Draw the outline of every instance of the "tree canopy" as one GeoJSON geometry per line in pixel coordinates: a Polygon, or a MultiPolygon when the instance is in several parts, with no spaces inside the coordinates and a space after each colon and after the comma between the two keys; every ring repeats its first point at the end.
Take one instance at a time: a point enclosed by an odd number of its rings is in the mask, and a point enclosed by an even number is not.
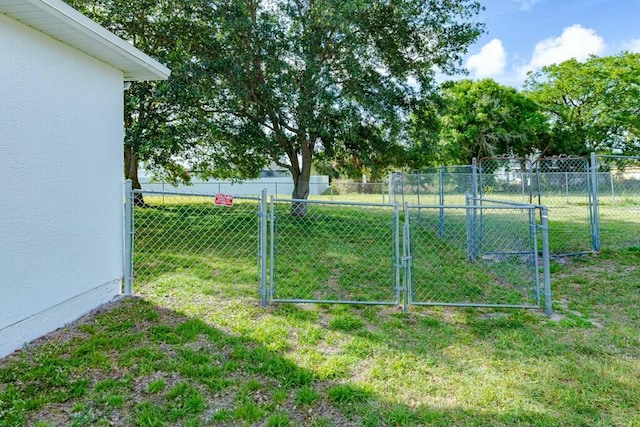
{"type": "Polygon", "coordinates": [[[214,142],[215,168],[224,168],[226,151],[232,148],[253,156],[262,156],[289,170],[294,180],[293,198],[306,198],[313,157],[320,152],[324,160],[338,159],[356,168],[374,167],[379,154],[393,153],[402,137],[405,122],[411,109],[433,89],[435,67],[446,72],[457,72],[461,56],[482,31],[482,25],[472,21],[481,7],[476,2],[464,0],[285,0],[271,1],[249,0],[221,0],[211,10],[211,47],[203,59],[207,72],[214,77],[207,102],[203,106],[218,134],[214,142]]]}
{"type": "MultiPolygon", "coordinates": [[[[185,165],[197,170],[207,166],[205,157],[200,154],[208,152],[207,143],[210,136],[210,126],[200,118],[200,96],[194,88],[208,78],[197,62],[193,61],[203,49],[207,40],[208,28],[202,24],[201,10],[208,2],[196,0],[66,0],[70,5],[143,51],[171,68],[172,74],[167,81],[134,83],[124,94],[125,118],[125,138],[124,143],[125,177],[132,179],[134,188],[140,188],[137,175],[139,161],[144,161],[145,167],[169,182],[190,181],[185,165]]],[[[138,198],[137,202],[144,203],[138,198]]]]}
{"type": "MultiPolygon", "coordinates": [[[[419,113],[429,118],[435,116],[438,121],[437,138],[427,135],[431,140],[423,144],[430,153],[430,159],[442,164],[470,164],[472,159],[495,155],[510,154],[525,156],[544,149],[548,142],[547,127],[547,119],[539,110],[536,104],[512,87],[503,86],[490,79],[476,81],[466,80],[444,82],[441,86],[439,107],[435,110],[431,107],[419,113]]],[[[418,132],[417,138],[425,137],[418,132]]]]}
{"type": "Polygon", "coordinates": [[[553,141],[552,146],[553,154],[574,154],[585,155],[590,152],[628,154],[640,154],[640,54],[624,52],[616,56],[602,57],[593,56],[583,63],[573,59],[557,64],[546,66],[540,72],[530,75],[525,85],[526,92],[547,114],[551,123],[553,141]]]}
{"type": "Polygon", "coordinates": [[[433,90],[435,69],[445,73],[458,72],[462,55],[483,30],[483,25],[474,21],[482,6],[472,0],[171,0],[67,0],[71,5],[173,69],[169,82],[135,84],[126,94],[126,131],[127,177],[133,173],[139,158],[168,178],[188,179],[179,158],[209,176],[250,177],[271,161],[293,173],[295,198],[306,198],[313,157],[320,153],[322,160],[353,173],[358,170],[376,170],[400,155],[408,113],[433,90]]]}

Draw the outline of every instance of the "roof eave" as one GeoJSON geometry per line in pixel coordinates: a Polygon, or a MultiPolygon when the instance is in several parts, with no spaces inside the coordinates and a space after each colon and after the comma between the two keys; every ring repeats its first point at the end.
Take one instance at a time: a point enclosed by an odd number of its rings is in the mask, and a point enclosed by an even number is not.
{"type": "Polygon", "coordinates": [[[0,12],[53,38],[73,47],[122,71],[125,81],[166,80],[171,73],[170,69],[74,9],[60,0],[0,0],[0,12]],[[18,10],[21,5],[27,7],[35,12],[39,11],[63,24],[67,29],[71,28],[80,33],[85,37],[81,40],[70,35],[69,31],[48,28],[44,21],[37,18],[37,14],[24,13],[24,7],[22,9],[23,13],[12,13],[11,10],[18,10]]]}

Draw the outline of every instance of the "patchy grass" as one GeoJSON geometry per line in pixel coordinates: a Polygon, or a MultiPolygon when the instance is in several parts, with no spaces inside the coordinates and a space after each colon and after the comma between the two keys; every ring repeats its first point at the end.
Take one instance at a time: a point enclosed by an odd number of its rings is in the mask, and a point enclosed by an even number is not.
{"type": "Polygon", "coordinates": [[[408,315],[393,307],[312,304],[259,306],[257,296],[254,242],[226,246],[221,257],[193,251],[175,235],[174,241],[142,253],[143,245],[136,248],[147,269],[136,279],[136,298],[124,298],[38,341],[0,362],[0,426],[110,426],[286,426],[597,425],[640,426],[640,251],[637,246],[586,257],[555,260],[552,269],[555,318],[549,319],[537,311],[412,307],[408,315]]]}

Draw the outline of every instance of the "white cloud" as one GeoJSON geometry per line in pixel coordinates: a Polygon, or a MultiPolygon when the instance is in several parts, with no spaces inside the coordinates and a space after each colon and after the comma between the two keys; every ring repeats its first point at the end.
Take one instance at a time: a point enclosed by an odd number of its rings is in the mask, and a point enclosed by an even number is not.
{"type": "Polygon", "coordinates": [[[524,10],[527,11],[532,9],[534,5],[538,3],[540,1],[538,0],[514,0],[518,5],[520,10],[524,10]]]}
{"type": "Polygon", "coordinates": [[[482,47],[479,53],[469,56],[466,62],[466,66],[472,73],[475,78],[485,78],[498,76],[504,72],[507,60],[507,54],[500,39],[493,39],[482,47]]]}
{"type": "Polygon", "coordinates": [[[632,52],[640,53],[640,38],[638,39],[634,39],[630,40],[623,45],[623,50],[629,51],[632,52]]]}
{"type": "Polygon", "coordinates": [[[580,61],[586,60],[591,54],[600,55],[605,52],[606,46],[604,39],[600,36],[592,29],[585,28],[578,24],[565,28],[559,37],[553,37],[545,39],[537,43],[535,47],[529,63],[518,68],[519,75],[524,80],[527,72],[539,69],[546,65],[561,63],[569,59],[574,58],[580,61]]]}

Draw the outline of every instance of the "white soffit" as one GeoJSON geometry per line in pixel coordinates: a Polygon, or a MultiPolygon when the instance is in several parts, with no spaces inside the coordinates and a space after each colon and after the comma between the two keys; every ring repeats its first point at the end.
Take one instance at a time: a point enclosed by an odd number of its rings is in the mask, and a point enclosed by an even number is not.
{"type": "Polygon", "coordinates": [[[74,9],[60,0],[0,0],[0,13],[83,52],[122,71],[126,81],[166,80],[172,71],[168,68],[74,9]]]}

